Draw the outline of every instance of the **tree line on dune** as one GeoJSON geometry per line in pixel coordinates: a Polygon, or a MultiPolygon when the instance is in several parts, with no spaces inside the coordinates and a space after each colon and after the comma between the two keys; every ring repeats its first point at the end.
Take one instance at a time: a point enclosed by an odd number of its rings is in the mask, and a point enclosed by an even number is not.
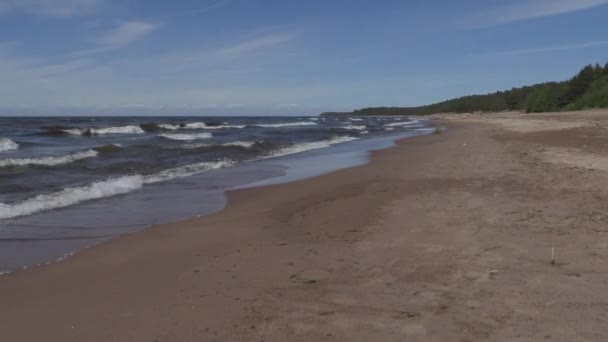
{"type": "Polygon", "coordinates": [[[585,66],[577,75],[568,80],[557,82],[547,82],[484,95],[476,95],[466,96],[420,107],[374,107],[355,110],[351,112],[329,112],[321,114],[322,116],[341,115],[369,116],[406,115],[425,115],[450,112],[455,113],[503,111],[513,111],[542,112],[578,110],[597,108],[608,108],[608,63],[603,67],[598,64],[585,66]]]}

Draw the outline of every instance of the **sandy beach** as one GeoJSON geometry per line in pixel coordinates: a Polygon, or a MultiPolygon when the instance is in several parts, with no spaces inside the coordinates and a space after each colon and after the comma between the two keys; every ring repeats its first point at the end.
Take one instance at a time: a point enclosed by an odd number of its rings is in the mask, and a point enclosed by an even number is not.
{"type": "Polygon", "coordinates": [[[448,128],[441,133],[402,140],[397,147],[374,152],[368,164],[293,183],[229,192],[229,205],[221,212],[188,221],[155,227],[88,249],[62,262],[0,277],[0,335],[3,341],[449,341],[608,341],[608,200],[608,111],[587,112],[531,115],[512,113],[488,114],[434,115],[438,125],[448,128]]]}

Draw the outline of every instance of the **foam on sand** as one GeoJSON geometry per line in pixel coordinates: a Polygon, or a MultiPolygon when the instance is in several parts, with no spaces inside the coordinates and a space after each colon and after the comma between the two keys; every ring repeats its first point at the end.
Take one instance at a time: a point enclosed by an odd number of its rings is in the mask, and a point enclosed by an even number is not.
{"type": "Polygon", "coordinates": [[[177,133],[173,134],[162,134],[159,136],[169,139],[174,140],[185,141],[189,141],[203,139],[208,139],[212,137],[212,133],[203,132],[202,133],[184,134],[177,133]]]}
{"type": "Polygon", "coordinates": [[[6,138],[0,138],[0,152],[1,152],[18,149],[19,147],[19,145],[10,139],[6,138]]]}
{"type": "Polygon", "coordinates": [[[87,150],[71,154],[60,156],[54,156],[34,158],[20,158],[6,159],[0,160],[0,167],[30,166],[54,166],[58,165],[67,164],[83,159],[90,158],[98,156],[98,152],[94,150],[87,150]]]}

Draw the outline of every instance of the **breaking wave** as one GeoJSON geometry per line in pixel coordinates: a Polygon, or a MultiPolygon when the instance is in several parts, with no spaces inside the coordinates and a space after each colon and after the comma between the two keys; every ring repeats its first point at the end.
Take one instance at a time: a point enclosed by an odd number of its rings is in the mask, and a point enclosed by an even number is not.
{"type": "Polygon", "coordinates": [[[1,152],[18,149],[19,145],[10,139],[6,138],[0,138],[0,152],[1,152]]]}
{"type": "Polygon", "coordinates": [[[184,134],[177,133],[173,134],[162,134],[160,135],[161,137],[173,140],[186,141],[196,140],[203,139],[208,139],[212,137],[212,133],[202,132],[204,133],[184,134]]]}
{"type": "Polygon", "coordinates": [[[6,159],[0,160],[0,167],[30,166],[54,166],[58,165],[67,164],[83,159],[90,158],[98,156],[98,151],[92,150],[88,150],[66,155],[60,156],[41,157],[35,158],[20,158],[6,159]]]}
{"type": "Polygon", "coordinates": [[[419,123],[419,121],[415,119],[409,121],[395,122],[386,124],[383,126],[388,127],[405,126],[417,124],[419,123]]]}
{"type": "Polygon", "coordinates": [[[173,179],[186,177],[190,176],[211,170],[226,167],[231,165],[234,163],[231,161],[226,159],[221,161],[215,162],[204,162],[193,164],[183,166],[165,170],[152,175],[146,176],[144,180],[144,184],[151,184],[166,181],[173,179]]]}
{"type": "Polygon", "coordinates": [[[358,138],[347,136],[341,137],[334,137],[336,138],[321,141],[297,144],[279,149],[272,152],[265,158],[270,158],[284,156],[303,152],[317,149],[326,148],[336,144],[357,140],[358,138]]]}
{"type": "Polygon", "coordinates": [[[223,147],[234,147],[251,148],[258,142],[254,141],[233,141],[235,142],[219,143],[196,143],[185,145],[184,144],[183,148],[197,149],[195,148],[210,148],[218,146],[223,147]]]}
{"type": "Polygon", "coordinates": [[[257,127],[272,128],[292,127],[303,126],[313,126],[317,125],[316,123],[308,121],[305,121],[301,122],[283,123],[263,124],[258,124],[252,125],[257,127]]]}
{"type": "Polygon", "coordinates": [[[226,122],[216,123],[194,122],[195,123],[191,123],[185,124],[183,128],[190,129],[231,129],[229,128],[241,129],[247,127],[244,125],[230,125],[226,122]]]}
{"type": "Polygon", "coordinates": [[[367,129],[367,126],[363,125],[348,125],[344,126],[341,126],[337,128],[348,130],[356,130],[363,131],[367,129]]]}
{"type": "Polygon", "coordinates": [[[40,195],[15,203],[8,204],[4,203],[0,203],[0,219],[8,219],[33,214],[39,212],[71,206],[86,201],[114,196],[128,193],[141,188],[146,184],[151,184],[194,175],[215,169],[232,165],[232,161],[227,160],[215,162],[205,162],[169,169],[150,175],[136,175],[117,177],[95,182],[84,186],[66,188],[56,192],[40,195]]]}
{"type": "Polygon", "coordinates": [[[140,128],[146,132],[153,132],[168,131],[172,131],[180,129],[183,126],[179,124],[164,124],[148,123],[144,123],[139,125],[140,128]]]}
{"type": "MultiPolygon", "coordinates": [[[[141,134],[146,132],[139,126],[133,125],[126,126],[111,127],[101,128],[68,128],[59,130],[70,135],[91,136],[96,135],[121,134],[141,134]]],[[[55,129],[48,132],[50,133],[60,133],[55,129]]]]}

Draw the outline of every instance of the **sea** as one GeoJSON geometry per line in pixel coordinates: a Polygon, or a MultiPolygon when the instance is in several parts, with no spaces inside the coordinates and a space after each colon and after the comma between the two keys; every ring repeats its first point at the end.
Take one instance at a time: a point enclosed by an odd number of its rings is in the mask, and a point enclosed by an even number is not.
{"type": "Polygon", "coordinates": [[[371,150],[389,147],[398,139],[431,133],[428,121],[419,117],[222,117],[0,117],[0,274],[61,260],[83,249],[122,235],[132,233],[154,225],[196,217],[221,210],[226,204],[226,190],[288,182],[366,163],[371,150]]]}

